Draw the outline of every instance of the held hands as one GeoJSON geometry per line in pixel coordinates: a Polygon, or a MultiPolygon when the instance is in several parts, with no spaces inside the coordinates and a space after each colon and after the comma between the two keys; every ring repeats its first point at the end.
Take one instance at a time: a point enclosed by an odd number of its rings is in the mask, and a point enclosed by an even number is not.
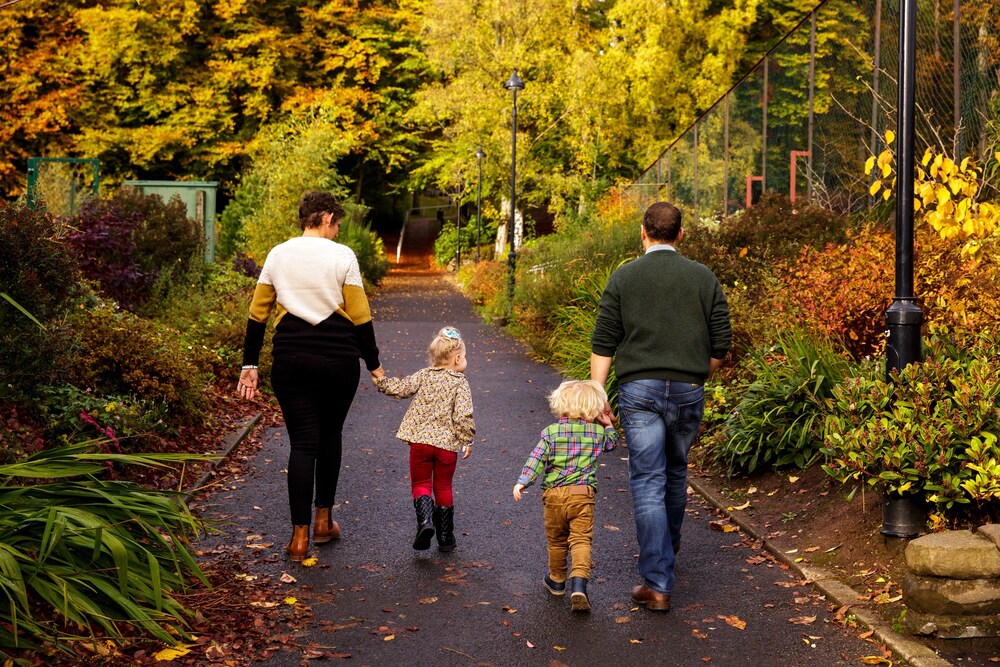
{"type": "Polygon", "coordinates": [[[613,414],[610,405],[606,402],[604,409],[596,418],[597,423],[598,423],[605,427],[613,427],[613,414]]]}
{"type": "Polygon", "coordinates": [[[385,376],[385,372],[383,366],[380,365],[377,369],[370,371],[372,383],[376,385],[376,380],[385,376]]]}
{"type": "Polygon", "coordinates": [[[513,489],[513,494],[514,500],[519,502],[522,498],[522,492],[525,486],[521,484],[516,484],[513,489]]]}
{"type": "Polygon", "coordinates": [[[247,400],[253,400],[258,395],[258,370],[255,368],[241,370],[237,390],[238,395],[247,400]]]}

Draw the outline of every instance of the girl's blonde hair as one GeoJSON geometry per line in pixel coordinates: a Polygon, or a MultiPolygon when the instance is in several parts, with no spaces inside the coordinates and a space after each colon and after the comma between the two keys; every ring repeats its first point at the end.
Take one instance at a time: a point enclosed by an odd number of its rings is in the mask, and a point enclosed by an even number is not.
{"type": "Polygon", "coordinates": [[[443,366],[447,364],[463,344],[460,332],[454,327],[446,326],[440,330],[430,344],[428,350],[430,364],[433,366],[443,366]]]}
{"type": "Polygon", "coordinates": [[[593,380],[571,380],[562,382],[549,396],[549,403],[551,411],[557,416],[592,421],[603,411],[607,402],[607,395],[603,385],[593,380]]]}

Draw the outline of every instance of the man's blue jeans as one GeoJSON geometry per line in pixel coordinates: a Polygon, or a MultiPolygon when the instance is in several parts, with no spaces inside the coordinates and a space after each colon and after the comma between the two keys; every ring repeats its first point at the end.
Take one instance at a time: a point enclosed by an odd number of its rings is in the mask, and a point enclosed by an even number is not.
{"type": "Polygon", "coordinates": [[[698,434],[704,411],[704,388],[700,385],[664,380],[635,380],[619,386],[619,411],[628,447],[630,483],[639,550],[639,572],[648,587],[657,592],[670,594],[674,584],[674,566],[687,499],[687,477],[688,453],[698,434]]]}

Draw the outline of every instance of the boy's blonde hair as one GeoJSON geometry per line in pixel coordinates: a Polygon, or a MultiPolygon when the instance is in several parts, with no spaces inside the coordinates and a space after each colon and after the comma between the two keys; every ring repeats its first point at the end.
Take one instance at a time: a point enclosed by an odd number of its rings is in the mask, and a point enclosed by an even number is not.
{"type": "Polygon", "coordinates": [[[463,344],[460,332],[454,327],[447,326],[442,328],[431,342],[428,348],[429,360],[432,366],[441,366],[446,365],[457,352],[463,344]]]}
{"type": "Polygon", "coordinates": [[[571,380],[562,382],[549,396],[549,403],[551,411],[557,416],[592,421],[603,411],[607,402],[607,395],[603,385],[593,380],[571,380]]]}

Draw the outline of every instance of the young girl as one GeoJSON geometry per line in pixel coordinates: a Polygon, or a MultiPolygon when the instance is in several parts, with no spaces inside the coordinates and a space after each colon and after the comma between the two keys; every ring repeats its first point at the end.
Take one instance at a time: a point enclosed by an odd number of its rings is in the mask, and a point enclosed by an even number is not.
{"type": "Polygon", "coordinates": [[[414,396],[396,435],[410,446],[409,462],[413,502],[417,518],[417,531],[412,547],[418,550],[428,550],[436,529],[439,552],[451,552],[455,547],[452,481],[460,449],[464,460],[469,457],[475,433],[471,392],[463,371],[467,368],[466,347],[458,330],[452,327],[443,327],[429,345],[430,366],[404,378],[374,377],[374,383],[380,392],[400,399],[414,396]]]}
{"type": "Polygon", "coordinates": [[[540,439],[529,456],[513,489],[514,500],[521,501],[523,489],[542,477],[543,518],[548,544],[548,572],[542,582],[552,595],[563,596],[569,585],[573,611],[590,611],[586,585],[590,575],[596,486],[597,458],[603,452],[612,450],[618,442],[618,432],[612,427],[610,414],[604,412],[607,401],[606,391],[598,382],[588,381],[564,381],[549,397],[550,409],[560,420],[542,430],[540,439]],[[567,554],[571,558],[572,566],[567,580],[567,554]]]}

